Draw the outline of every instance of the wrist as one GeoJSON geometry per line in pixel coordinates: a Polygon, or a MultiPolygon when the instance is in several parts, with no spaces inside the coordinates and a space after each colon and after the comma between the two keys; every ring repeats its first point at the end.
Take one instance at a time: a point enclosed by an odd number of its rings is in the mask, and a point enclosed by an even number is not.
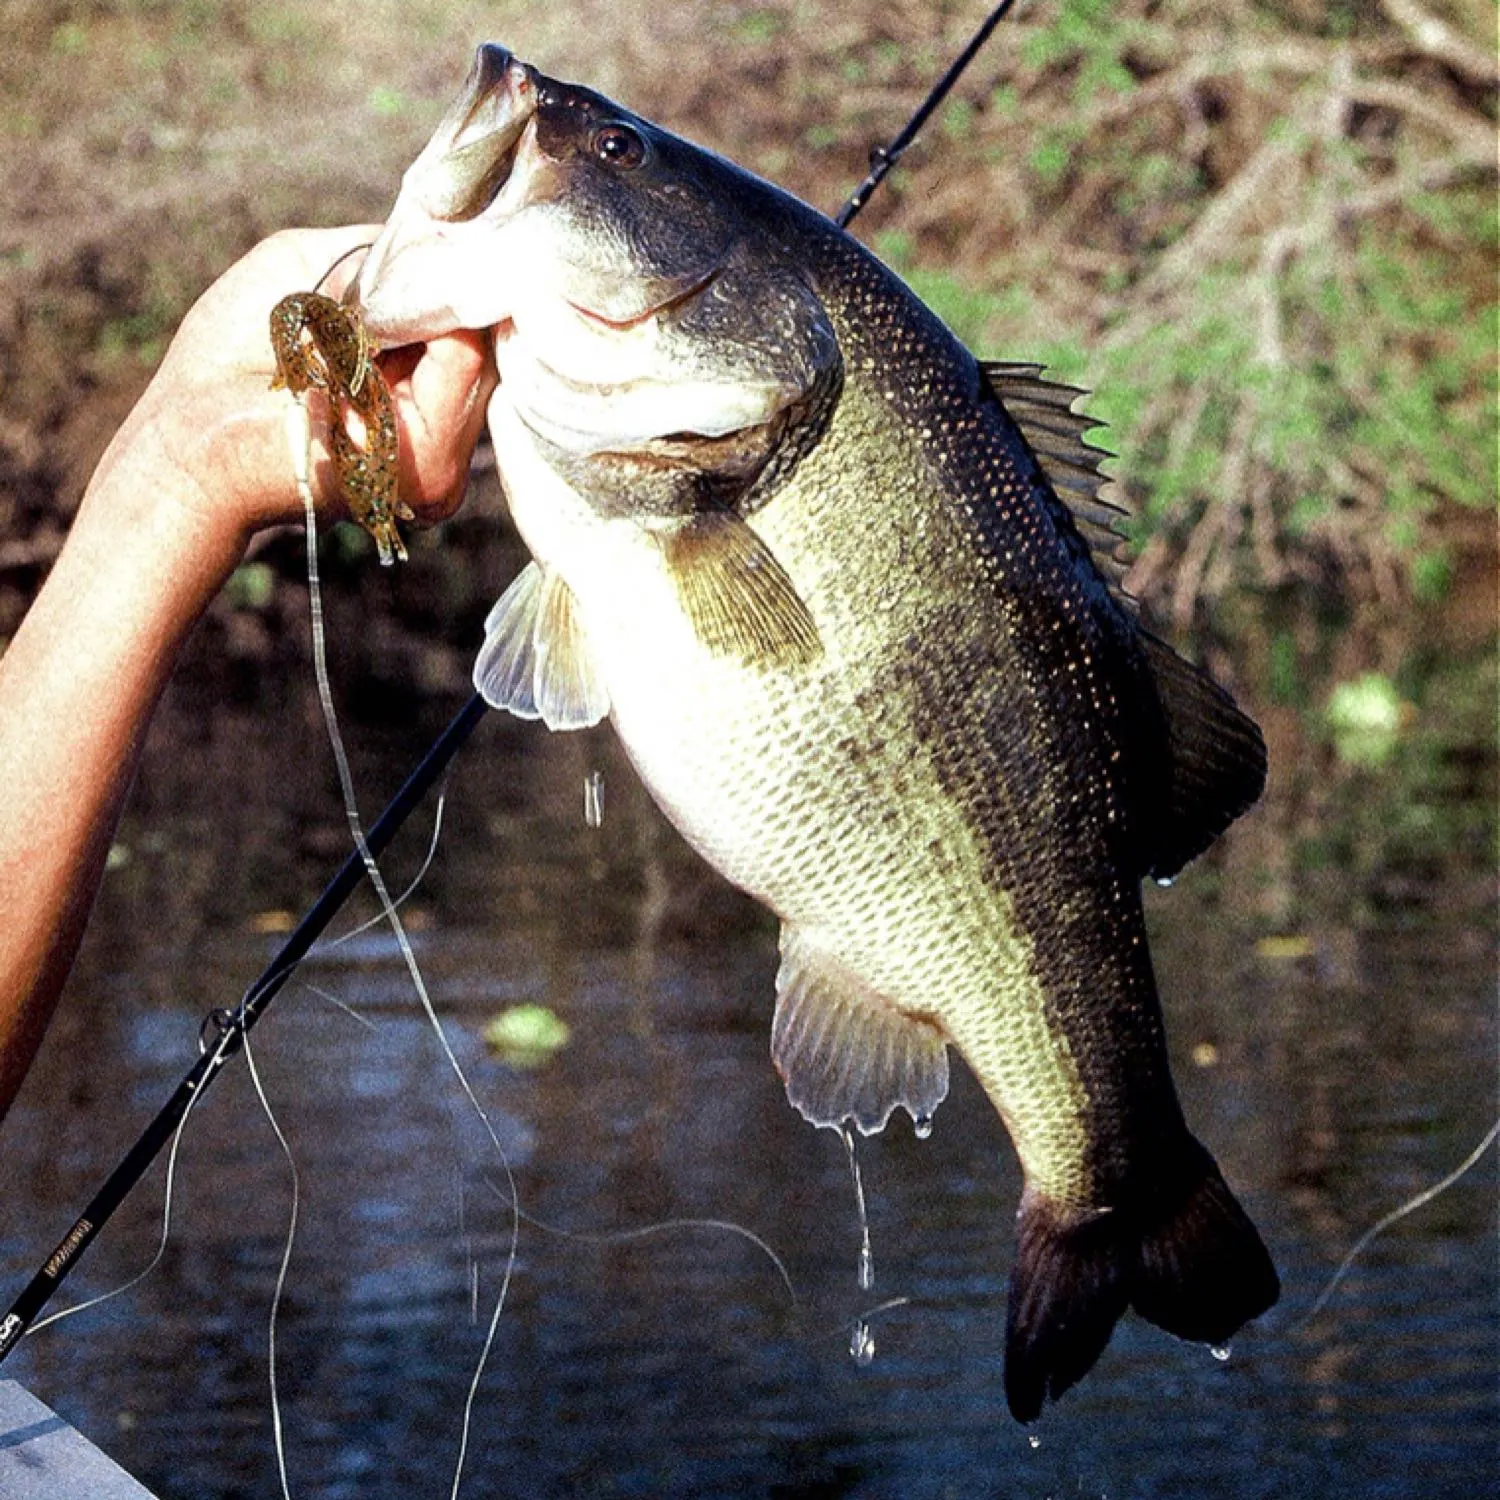
{"type": "MultiPolygon", "coordinates": [[[[223,457],[214,475],[211,449],[198,456],[169,430],[172,422],[138,410],[121,430],[97,468],[84,497],[69,540],[70,547],[103,560],[111,552],[123,571],[133,572],[152,587],[179,599],[181,609],[201,610],[240,561],[256,528],[236,491],[237,480],[230,433],[222,434],[223,457]]],[[[258,440],[254,429],[244,435],[246,440],[258,440]]]]}

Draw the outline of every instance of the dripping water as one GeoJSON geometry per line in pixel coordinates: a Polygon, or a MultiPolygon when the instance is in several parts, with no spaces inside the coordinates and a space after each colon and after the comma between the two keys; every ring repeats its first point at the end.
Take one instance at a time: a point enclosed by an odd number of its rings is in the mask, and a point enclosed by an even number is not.
{"type": "Polygon", "coordinates": [[[861,1239],[857,1265],[857,1285],[861,1291],[867,1292],[873,1289],[875,1280],[873,1254],[861,1173],[857,1158],[854,1136],[847,1126],[842,1126],[840,1132],[846,1149],[854,1192],[861,1239]]]}
{"type": "Polygon", "coordinates": [[[584,816],[586,825],[593,830],[602,827],[604,811],[604,776],[602,771],[596,769],[589,772],[584,779],[584,816]]]}
{"type": "Polygon", "coordinates": [[[862,1368],[868,1367],[873,1361],[876,1349],[874,1337],[868,1323],[862,1318],[857,1318],[853,1321],[849,1349],[850,1355],[856,1365],[862,1368]]]}

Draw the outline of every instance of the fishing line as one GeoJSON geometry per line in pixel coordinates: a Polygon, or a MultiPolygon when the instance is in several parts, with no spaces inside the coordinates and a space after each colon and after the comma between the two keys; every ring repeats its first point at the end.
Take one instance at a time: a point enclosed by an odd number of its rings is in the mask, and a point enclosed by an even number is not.
{"type": "Polygon", "coordinates": [[[349,762],[339,727],[327,668],[325,631],[317,550],[317,517],[310,480],[311,424],[305,407],[298,401],[288,405],[287,428],[299,493],[304,507],[307,568],[313,656],[320,705],[334,758],[351,835],[404,959],[414,989],[451,1071],[494,1147],[504,1171],[512,1203],[510,1243],[500,1290],[465,1400],[451,1500],[457,1500],[468,1450],[475,1398],[493,1345],[517,1258],[519,1230],[519,1196],[511,1164],[495,1130],[455,1054],[438,1017],[405,929],[367,842],[358,809],[349,762]]]}
{"type": "MultiPolygon", "coordinates": [[[[195,1094],[172,1135],[165,1175],[161,1231],[155,1252],[145,1267],[119,1286],[82,1302],[59,1310],[35,1321],[29,1326],[24,1337],[29,1337],[62,1320],[96,1307],[124,1294],[144,1281],[160,1264],[169,1243],[179,1147],[189,1120],[201,1094],[195,1094]]],[[[228,1033],[221,1033],[217,1042],[218,1056],[222,1060],[223,1050],[231,1044],[228,1033]]]]}
{"type": "MultiPolygon", "coordinates": [[[[768,1259],[785,1288],[793,1310],[798,1309],[800,1302],[792,1278],[782,1258],[772,1245],[754,1231],[736,1221],[705,1217],[673,1218],[627,1229],[600,1231],[583,1231],[569,1230],[544,1220],[525,1210],[516,1208],[521,1220],[543,1233],[565,1241],[601,1247],[623,1244],[674,1231],[698,1229],[731,1234],[748,1242],[768,1259]]],[[[481,1179],[505,1202],[505,1197],[486,1174],[481,1179]]]]}
{"type": "Polygon", "coordinates": [[[1479,1160],[1500,1135],[1500,1120],[1496,1120],[1479,1143],[1460,1164],[1443,1178],[1415,1195],[1384,1216],[1363,1233],[1348,1252],[1310,1308],[1288,1331],[1295,1333],[1318,1316],[1343,1280],[1355,1261],[1376,1238],[1400,1220],[1430,1202],[1458,1182],[1479,1160]]]}
{"type": "Polygon", "coordinates": [[[283,1500],[291,1500],[286,1459],[284,1429],[279,1396],[277,1366],[277,1325],[297,1229],[301,1198],[299,1173],[290,1147],[267,1097],[247,1036],[244,1048],[246,1063],[257,1097],[285,1158],[291,1175],[292,1197],[287,1229],[270,1309],[268,1324],[268,1370],[274,1443],[283,1500]]]}
{"type": "MultiPolygon", "coordinates": [[[[793,1280],[784,1260],[769,1242],[748,1227],[732,1220],[692,1217],[663,1220],[648,1225],[612,1231],[589,1231],[569,1230],[543,1219],[528,1210],[520,1209],[519,1214],[523,1222],[542,1233],[569,1242],[606,1248],[676,1231],[697,1229],[731,1234],[745,1240],[769,1260],[786,1291],[792,1313],[799,1313],[802,1305],[793,1280]]],[[[861,1325],[879,1316],[911,1305],[914,1300],[908,1295],[898,1295],[861,1309],[854,1316],[854,1321],[861,1325]]],[[[848,1331],[851,1320],[844,1318],[804,1332],[802,1337],[811,1342],[848,1331]]],[[[503,1202],[506,1197],[486,1174],[481,1178],[503,1202]]]]}
{"type": "MultiPolygon", "coordinates": [[[[399,911],[416,891],[429,871],[437,852],[447,800],[447,782],[452,773],[450,768],[439,784],[433,827],[426,855],[417,873],[393,904],[399,911]]],[[[370,917],[344,933],[315,945],[309,952],[308,958],[315,958],[344,944],[387,919],[383,911],[370,917]]]]}
{"type": "MultiPolygon", "coordinates": [[[[447,782],[452,770],[445,773],[439,787],[433,827],[426,855],[417,873],[393,904],[397,910],[402,908],[419,887],[431,866],[437,852],[447,800],[447,782]]],[[[380,1026],[339,997],[315,983],[299,976],[299,987],[335,1007],[372,1032],[380,1033],[380,1026]]],[[[340,935],[315,945],[309,950],[308,959],[321,957],[386,920],[382,911],[340,935]]]]}
{"type": "MultiPolygon", "coordinates": [[[[329,266],[315,284],[313,290],[320,293],[335,272],[342,264],[353,256],[361,252],[367,252],[373,248],[374,241],[369,241],[351,247],[338,256],[329,266]]],[[[345,296],[349,295],[346,288],[345,296]]],[[[356,283],[350,282],[351,287],[356,283]]]]}
{"type": "Polygon", "coordinates": [[[329,991],[316,984],[306,980],[298,980],[301,988],[338,1009],[369,1030],[378,1034],[381,1028],[377,1023],[362,1014],[351,1005],[329,991]]]}

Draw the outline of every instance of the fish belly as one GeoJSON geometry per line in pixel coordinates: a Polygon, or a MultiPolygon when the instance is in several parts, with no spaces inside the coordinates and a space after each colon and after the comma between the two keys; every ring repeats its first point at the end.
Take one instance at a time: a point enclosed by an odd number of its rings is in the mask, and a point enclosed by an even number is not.
{"type": "Polygon", "coordinates": [[[692,634],[659,550],[632,523],[562,520],[567,505],[557,496],[538,517],[509,482],[518,524],[541,558],[558,566],[575,592],[623,745],[654,797],[686,838],[710,863],[902,1012],[932,1021],[960,1048],[1008,1126],[1030,1178],[1071,1199],[1086,1194],[1087,1110],[1067,1040],[1049,1022],[1033,956],[1006,893],[987,878],[982,850],[960,804],[936,776],[893,665],[923,632],[924,590],[910,569],[920,552],[899,502],[854,533],[813,470],[799,506],[775,502],[754,518],[755,526],[790,576],[819,627],[824,653],[812,667],[766,670],[707,653],[692,634]]]}

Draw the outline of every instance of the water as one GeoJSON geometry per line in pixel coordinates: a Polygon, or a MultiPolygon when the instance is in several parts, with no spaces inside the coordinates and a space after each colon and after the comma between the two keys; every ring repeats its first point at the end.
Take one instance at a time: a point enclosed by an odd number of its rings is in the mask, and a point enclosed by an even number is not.
{"type": "Polygon", "coordinates": [[[604,813],[604,778],[601,772],[593,770],[584,779],[584,812],[585,822],[588,827],[595,829],[602,828],[604,813]]]}
{"type": "MultiPolygon", "coordinates": [[[[868,1297],[851,1274],[849,1163],[841,1143],[791,1111],[768,1059],[775,927],[691,860],[609,747],[494,720],[458,766],[437,859],[404,913],[436,1003],[513,1166],[525,1211],[572,1231],[626,1229],[669,1218],[732,1218],[765,1237],[787,1261],[796,1305],[763,1255],[737,1235],[694,1228],[611,1245],[563,1239],[522,1224],[517,1271],[478,1402],[465,1496],[970,1496],[1461,1497],[1487,1492],[1497,1468],[1496,1157],[1373,1245],[1314,1322],[1298,1323],[1345,1250],[1370,1222],[1462,1160],[1493,1118],[1495,1036],[1492,892],[1470,872],[1426,870],[1422,900],[1346,924],[1308,921],[1300,959],[1257,954],[1259,937],[1292,929],[1263,915],[1258,833],[1148,902],[1183,1106],[1263,1230],[1284,1278],[1282,1307],[1238,1336],[1226,1364],[1127,1317],[1095,1371],[1024,1440],[1005,1412],[1001,1378],[1006,1273],[1019,1180],[1001,1126],[962,1066],[931,1138],[898,1128],[861,1143],[884,1296],[876,1361],[868,1297]],[[544,1068],[517,1072],[485,1051],[483,1023],[515,1003],[544,1004],[570,1025],[573,1040],[544,1068]],[[610,779],[611,817],[598,831],[578,819],[578,784],[595,768],[610,779]]],[[[330,952],[307,977],[372,1024],[293,984],[255,1035],[255,1059],[301,1172],[302,1218],[277,1337],[292,1493],[327,1500],[447,1496],[464,1393],[502,1276],[510,1225],[503,1175],[412,998],[399,951],[379,927],[330,952]]],[[[41,1059],[0,1135],[0,1296],[19,1289],[193,1058],[202,1013],[236,998],[345,848],[328,766],[309,752],[305,704],[209,715],[155,736],[85,953],[41,1059]]],[[[290,1204],[288,1171],[239,1063],[199,1106],[182,1149],[173,1240],[160,1268],[124,1297],[27,1341],[5,1366],[167,1500],[275,1494],[265,1327],[290,1204]]],[[[67,1289],[78,1299],[126,1279],[150,1258],[158,1230],[160,1168],[93,1248],[67,1289]]],[[[437,721],[395,737],[348,725],[367,817],[424,745],[437,721]]],[[[397,890],[424,857],[428,828],[415,827],[386,870],[397,890]]]]}
{"type": "Polygon", "coordinates": [[[874,1258],[862,1177],[857,1155],[854,1133],[846,1126],[840,1131],[847,1155],[860,1236],[855,1283],[863,1293],[873,1290],[875,1282],[874,1258]]]}

